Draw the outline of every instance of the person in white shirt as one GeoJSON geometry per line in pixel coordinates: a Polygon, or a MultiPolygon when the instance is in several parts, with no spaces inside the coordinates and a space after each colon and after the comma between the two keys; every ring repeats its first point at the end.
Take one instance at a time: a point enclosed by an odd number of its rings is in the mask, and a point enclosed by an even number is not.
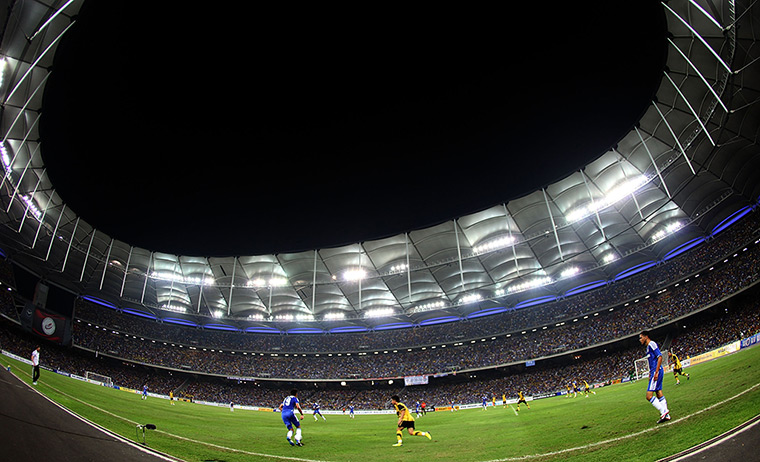
{"type": "Polygon", "coordinates": [[[37,385],[37,382],[40,376],[39,360],[40,358],[40,348],[39,346],[32,352],[31,359],[33,367],[33,375],[32,379],[33,381],[33,385],[37,385]]]}

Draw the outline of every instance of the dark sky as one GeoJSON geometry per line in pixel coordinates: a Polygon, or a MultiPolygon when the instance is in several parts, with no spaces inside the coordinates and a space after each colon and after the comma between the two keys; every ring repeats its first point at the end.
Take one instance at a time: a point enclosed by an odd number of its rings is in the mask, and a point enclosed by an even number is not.
{"type": "Polygon", "coordinates": [[[385,9],[385,5],[304,10],[292,6],[201,9],[192,12],[157,8],[150,2],[139,6],[87,1],[75,26],[60,44],[45,92],[41,124],[42,152],[53,186],[72,210],[101,231],[136,246],[183,255],[250,255],[322,248],[383,237],[434,224],[510,200],[571,173],[600,155],[627,133],[646,108],[658,87],[664,62],[664,17],[658,2],[586,2],[537,7],[508,5],[507,9],[385,9]]]}

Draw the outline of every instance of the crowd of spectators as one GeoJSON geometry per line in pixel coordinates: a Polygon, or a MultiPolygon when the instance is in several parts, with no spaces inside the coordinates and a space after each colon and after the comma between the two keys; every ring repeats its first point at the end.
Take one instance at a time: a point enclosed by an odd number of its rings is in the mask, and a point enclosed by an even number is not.
{"type": "MultiPolygon", "coordinates": [[[[559,364],[520,368],[500,376],[476,371],[465,372],[440,378],[431,378],[428,385],[403,387],[403,381],[349,382],[344,386],[319,382],[300,382],[296,386],[301,389],[302,401],[308,404],[317,400],[324,409],[339,410],[352,403],[358,409],[387,409],[390,394],[398,394],[407,402],[424,401],[430,406],[445,406],[451,403],[466,404],[479,402],[483,396],[501,398],[502,393],[512,399],[520,389],[528,396],[551,394],[565,390],[566,385],[575,382],[579,384],[584,380],[594,385],[627,378],[632,374],[634,360],[643,356],[643,350],[638,344],[599,354],[587,359],[582,357],[559,364]]],[[[87,370],[112,377],[115,384],[139,390],[146,383],[150,391],[166,394],[171,390],[177,395],[191,397],[196,400],[268,407],[276,406],[293,383],[258,381],[244,381],[222,377],[209,377],[143,366],[96,356],[76,349],[45,344],[43,350],[42,365],[83,376],[87,370]]],[[[681,328],[669,347],[684,359],[718,347],[735,340],[760,332],[760,301],[757,297],[757,289],[750,293],[738,295],[730,309],[719,306],[693,320],[689,318],[686,324],[694,324],[686,328],[681,328]]],[[[36,344],[36,339],[24,333],[15,325],[7,321],[0,324],[0,347],[21,356],[27,356],[36,344]]]]}
{"type": "MultiPolygon", "coordinates": [[[[741,225],[728,229],[709,242],[645,272],[595,290],[531,309],[523,309],[473,320],[440,325],[360,334],[280,335],[219,332],[148,321],[78,299],[73,334],[75,348],[46,345],[42,365],[83,376],[88,370],[109,376],[119,385],[140,390],[144,384],[152,391],[191,396],[198,400],[274,407],[282,396],[281,380],[302,380],[304,402],[318,400],[323,408],[340,409],[350,403],[361,409],[386,408],[389,394],[398,394],[408,401],[425,400],[430,406],[478,402],[483,395],[514,397],[518,389],[529,395],[557,392],[573,381],[604,382],[629,376],[634,360],[643,355],[640,347],[622,348],[643,329],[675,321],[686,326],[671,344],[683,359],[760,331],[760,307],[753,284],[760,278],[760,245],[744,245],[758,239],[758,216],[753,213],[741,225]],[[446,374],[445,378],[430,378],[430,385],[404,387],[400,376],[446,374]],[[599,346],[610,346],[610,354],[576,361],[567,359],[599,346]],[[346,379],[346,386],[330,387],[326,381],[346,379]],[[528,360],[538,360],[535,367],[518,368],[528,360]],[[495,367],[520,373],[494,373],[495,367]],[[713,313],[710,322],[704,321],[704,313],[713,313]],[[544,361],[548,356],[562,361],[544,361]],[[716,305],[723,309],[714,315],[716,305]]],[[[27,357],[38,341],[22,331],[15,322],[12,296],[0,292],[0,348],[27,357]]]]}
{"type": "Polygon", "coordinates": [[[727,262],[679,284],[623,306],[565,320],[546,328],[537,328],[485,338],[479,338],[463,342],[454,342],[413,349],[380,350],[356,353],[323,353],[319,354],[261,353],[197,347],[151,339],[84,322],[74,323],[74,342],[80,347],[135,362],[226,376],[314,379],[375,379],[478,369],[536,360],[635,336],[642,330],[680,318],[711,305],[747,287],[758,278],[757,266],[760,259],[760,246],[753,246],[727,262]]]}
{"type": "MultiPolygon", "coordinates": [[[[319,334],[305,334],[287,335],[219,331],[163,323],[131,315],[78,299],[74,315],[80,320],[116,331],[163,342],[217,350],[265,353],[343,353],[391,349],[407,349],[450,342],[454,339],[462,341],[530,330],[588,315],[601,310],[618,307],[654,292],[680,279],[707,269],[711,264],[718,262],[758,237],[760,214],[752,213],[743,220],[719,234],[708,242],[641,273],[597,289],[538,306],[515,310],[505,313],[451,323],[419,327],[361,333],[319,334]]],[[[747,277],[753,277],[758,268],[742,268],[748,271],[747,277]]]]}

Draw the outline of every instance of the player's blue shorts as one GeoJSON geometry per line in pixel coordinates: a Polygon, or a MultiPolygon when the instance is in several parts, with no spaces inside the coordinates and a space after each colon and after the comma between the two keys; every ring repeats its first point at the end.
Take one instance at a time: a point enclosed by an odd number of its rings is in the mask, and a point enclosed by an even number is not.
{"type": "Polygon", "coordinates": [[[315,409],[317,410],[314,410],[314,415],[318,414],[321,415],[321,413],[319,409],[315,409]]]}
{"type": "Polygon", "coordinates": [[[298,429],[300,427],[300,423],[298,419],[295,415],[296,414],[288,413],[284,413],[286,414],[282,414],[282,419],[284,423],[289,430],[294,426],[298,429]]]}
{"type": "Polygon", "coordinates": [[[662,367],[661,369],[660,367],[657,380],[655,381],[652,373],[649,379],[647,391],[652,392],[662,390],[662,387],[664,371],[662,367]]]}

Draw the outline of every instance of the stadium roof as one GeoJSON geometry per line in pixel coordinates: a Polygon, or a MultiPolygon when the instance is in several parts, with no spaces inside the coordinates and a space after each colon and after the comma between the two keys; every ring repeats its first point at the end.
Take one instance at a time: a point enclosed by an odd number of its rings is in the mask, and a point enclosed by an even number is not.
{"type": "Polygon", "coordinates": [[[588,11],[522,11],[457,33],[452,23],[420,16],[399,30],[418,30],[414,39],[387,31],[392,21],[357,21],[350,32],[330,21],[282,20],[248,22],[249,16],[219,12],[172,12],[174,23],[193,23],[193,34],[170,25],[162,15],[129,12],[109,22],[87,23],[90,4],[76,1],[15,2],[2,36],[2,156],[4,169],[2,242],[5,253],[53,283],[124,306],[229,318],[236,322],[349,319],[358,324],[454,315],[533,298],[557,296],[577,286],[612,278],[626,269],[660,259],[683,244],[708,236],[718,224],[757,203],[760,187],[757,38],[758,7],[751,2],[672,1],[636,11],[625,7],[588,28],[588,11]],[[245,249],[275,242],[263,230],[289,236],[264,252],[218,254],[223,245],[249,235],[245,249]],[[56,73],[74,73],[79,58],[97,66],[82,67],[96,98],[71,89],[77,79],[56,81],[56,73]],[[84,42],[94,46],[132,28],[146,34],[114,42],[109,54],[76,54],[84,42]],[[370,54],[344,44],[368,30],[370,54]],[[162,234],[167,229],[176,243],[141,245],[146,236],[162,234]],[[172,252],[186,234],[199,252],[172,252]],[[68,176],[87,185],[85,199],[78,199],[68,176]],[[194,229],[219,246],[206,253],[194,229]],[[95,84],[115,73],[122,75],[105,86],[95,84]],[[205,27],[225,16],[224,28],[205,27]],[[657,35],[659,21],[665,22],[668,35],[657,35]],[[223,228],[222,237],[208,237],[212,228],[223,228]],[[122,230],[130,222],[147,232],[122,230]],[[382,60],[387,43],[395,54],[382,60]],[[572,41],[585,33],[591,42],[572,41]],[[328,44],[345,52],[327,53],[328,44]],[[137,203],[138,217],[128,210],[137,203]]]}

